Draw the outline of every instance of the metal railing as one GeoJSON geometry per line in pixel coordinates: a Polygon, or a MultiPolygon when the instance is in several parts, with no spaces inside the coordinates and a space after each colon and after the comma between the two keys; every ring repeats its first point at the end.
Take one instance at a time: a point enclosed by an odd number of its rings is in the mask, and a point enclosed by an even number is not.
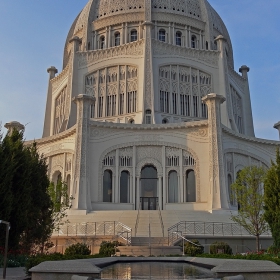
{"type": "Polygon", "coordinates": [[[54,231],[52,235],[54,237],[58,236],[62,236],[73,237],[73,236],[80,237],[84,236],[89,237],[89,236],[93,237],[102,236],[118,236],[127,242],[127,244],[131,244],[131,240],[132,230],[131,228],[119,222],[115,221],[106,221],[102,222],[98,222],[76,223],[67,223],[59,226],[58,230],[54,231]]]}
{"type": "MultiPolygon", "coordinates": [[[[182,221],[168,228],[168,239],[169,245],[173,245],[175,243],[179,240],[178,236],[173,234],[175,232],[181,232],[183,236],[189,235],[194,236],[208,236],[223,237],[236,236],[234,237],[245,236],[243,237],[253,236],[244,228],[236,223],[231,223],[209,222],[202,222],[186,221],[182,221]]],[[[260,236],[271,236],[270,230],[260,236]]]]}
{"type": "Polygon", "coordinates": [[[160,221],[162,230],[162,234],[164,238],[164,226],[162,217],[161,212],[160,206],[157,198],[157,202],[159,217],[160,221]]]}

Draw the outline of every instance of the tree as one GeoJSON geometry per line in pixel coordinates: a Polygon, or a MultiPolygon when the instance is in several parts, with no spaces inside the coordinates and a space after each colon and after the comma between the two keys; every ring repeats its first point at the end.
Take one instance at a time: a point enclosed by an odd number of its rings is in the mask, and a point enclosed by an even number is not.
{"type": "Polygon", "coordinates": [[[264,183],[264,205],[265,203],[264,210],[265,208],[264,216],[270,228],[274,242],[273,244],[275,248],[280,249],[280,155],[279,148],[277,148],[276,155],[276,163],[272,162],[270,168],[267,172],[264,183]]]}
{"type": "Polygon", "coordinates": [[[267,231],[267,224],[264,217],[264,213],[263,209],[264,205],[263,185],[265,174],[264,168],[255,166],[250,166],[245,168],[239,172],[236,180],[232,186],[232,190],[235,198],[239,206],[238,214],[236,216],[232,215],[232,220],[239,224],[243,227],[252,235],[256,236],[256,248],[259,252],[259,238],[261,234],[267,231]]]}
{"type": "MultiPolygon", "coordinates": [[[[49,184],[47,173],[47,165],[44,158],[38,154],[36,143],[34,143],[30,146],[24,146],[23,133],[15,130],[10,135],[6,135],[4,138],[0,137],[0,218],[10,222],[11,226],[9,237],[9,247],[15,249],[22,249],[28,252],[44,243],[50,238],[52,231],[52,220],[51,216],[52,206],[52,202],[47,192],[49,184]]],[[[0,241],[3,245],[4,235],[4,231],[0,231],[0,241]]]]}
{"type": "Polygon", "coordinates": [[[66,222],[68,221],[64,219],[67,218],[67,210],[71,209],[73,197],[68,195],[68,187],[66,183],[61,181],[58,181],[56,185],[52,182],[49,186],[48,189],[48,193],[52,201],[52,205],[53,205],[52,211],[53,229],[58,232],[60,226],[63,225],[63,221],[66,222]]]}

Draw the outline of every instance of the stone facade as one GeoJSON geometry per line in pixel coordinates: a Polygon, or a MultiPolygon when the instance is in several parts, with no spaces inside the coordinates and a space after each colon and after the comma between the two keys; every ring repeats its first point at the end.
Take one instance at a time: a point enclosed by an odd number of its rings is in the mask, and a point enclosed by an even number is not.
{"type": "Polygon", "coordinates": [[[279,142],[254,138],[254,133],[248,81],[248,67],[244,66],[240,68],[241,75],[235,72],[230,37],[222,20],[206,0],[146,0],[136,1],[90,0],[73,24],[67,38],[64,54],[64,70],[58,75],[55,67],[48,68],[49,80],[43,138],[38,140],[38,150],[46,156],[49,164],[49,176],[54,182],[59,178],[67,182],[70,193],[74,198],[73,210],[132,210],[153,208],[155,202],[162,210],[195,210],[208,211],[237,210],[236,204],[231,198],[230,184],[235,180],[237,172],[247,165],[256,165],[268,167],[279,142]]]}

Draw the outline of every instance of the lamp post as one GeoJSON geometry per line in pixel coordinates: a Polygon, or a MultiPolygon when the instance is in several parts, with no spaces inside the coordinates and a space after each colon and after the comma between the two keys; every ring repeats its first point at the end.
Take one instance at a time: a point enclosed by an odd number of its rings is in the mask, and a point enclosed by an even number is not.
{"type": "Polygon", "coordinates": [[[6,279],[6,273],[7,259],[8,245],[9,231],[10,227],[10,223],[6,221],[0,220],[0,225],[1,223],[6,224],[6,231],[5,248],[4,260],[3,275],[3,279],[6,279]]]}

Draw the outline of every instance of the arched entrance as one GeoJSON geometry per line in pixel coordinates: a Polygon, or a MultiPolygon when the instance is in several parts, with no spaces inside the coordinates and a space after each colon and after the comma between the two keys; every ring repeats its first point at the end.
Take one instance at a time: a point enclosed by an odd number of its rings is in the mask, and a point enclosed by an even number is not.
{"type": "Polygon", "coordinates": [[[141,184],[140,191],[140,195],[141,209],[144,210],[155,210],[157,209],[158,197],[158,192],[157,188],[158,182],[157,170],[154,166],[150,165],[147,165],[142,168],[141,173],[141,177],[140,186],[141,184]]]}

